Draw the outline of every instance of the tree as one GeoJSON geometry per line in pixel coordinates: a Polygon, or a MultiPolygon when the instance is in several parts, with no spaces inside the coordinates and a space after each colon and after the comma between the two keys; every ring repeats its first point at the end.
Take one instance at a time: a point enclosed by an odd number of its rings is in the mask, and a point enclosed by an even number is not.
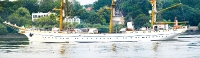
{"type": "Polygon", "coordinates": [[[81,6],[79,2],[75,0],[74,4],[73,2],[72,4],[73,8],[73,12],[75,12],[75,16],[80,14],[81,13],[77,11],[83,10],[81,9],[84,7],[81,6]]]}
{"type": "Polygon", "coordinates": [[[82,22],[86,22],[89,17],[91,13],[92,12],[88,12],[84,9],[77,11],[81,13],[77,16],[81,19],[82,22]]]}
{"type": "Polygon", "coordinates": [[[39,10],[37,11],[43,12],[47,12],[52,11],[53,8],[59,8],[60,6],[60,0],[41,0],[39,4],[39,10]]]}
{"type": "Polygon", "coordinates": [[[65,12],[65,16],[68,16],[72,18],[75,16],[76,12],[74,12],[74,10],[73,6],[71,2],[68,1],[70,0],[66,0],[66,3],[64,7],[65,12]]]}
{"type": "Polygon", "coordinates": [[[0,15],[0,23],[2,23],[4,21],[1,17],[0,15]]]}
{"type": "Polygon", "coordinates": [[[101,16],[96,13],[91,13],[91,14],[87,20],[86,19],[86,23],[95,24],[104,24],[106,23],[103,23],[107,21],[101,16]]]}
{"type": "Polygon", "coordinates": [[[27,26],[30,26],[32,24],[31,17],[30,13],[29,12],[26,8],[22,7],[19,8],[13,13],[8,17],[8,21],[12,23],[13,24],[17,24],[19,26],[25,26],[23,25],[27,26]]]}
{"type": "Polygon", "coordinates": [[[120,24],[116,24],[116,26],[115,24],[113,30],[114,28],[114,32],[118,33],[119,32],[121,28],[122,28],[124,27],[120,24]]]}
{"type": "Polygon", "coordinates": [[[0,35],[7,34],[8,32],[6,26],[0,23],[0,35]]]}
{"type": "Polygon", "coordinates": [[[193,26],[197,26],[200,21],[200,19],[198,18],[200,14],[198,13],[200,13],[199,10],[200,9],[193,8],[187,5],[183,5],[180,7],[178,7],[174,9],[171,9],[167,11],[163,12],[162,17],[165,19],[171,19],[169,20],[174,21],[174,18],[177,17],[177,19],[179,22],[182,21],[189,21],[189,24],[193,26]]]}
{"type": "Polygon", "coordinates": [[[198,29],[200,30],[200,22],[198,25],[198,29]]]}
{"type": "Polygon", "coordinates": [[[21,4],[19,2],[15,1],[12,2],[8,1],[0,1],[0,16],[4,19],[6,20],[8,16],[14,12],[16,11],[14,10],[17,10],[20,6],[21,8],[21,4]]]}
{"type": "Polygon", "coordinates": [[[59,23],[58,22],[56,19],[56,16],[52,14],[50,16],[42,17],[38,19],[37,19],[34,21],[37,27],[44,28],[49,28],[54,26],[58,26],[59,23]]]}
{"type": "Polygon", "coordinates": [[[87,4],[82,7],[89,8],[87,7],[92,7],[93,4],[87,4]]]}
{"type": "Polygon", "coordinates": [[[104,8],[100,8],[97,13],[98,15],[103,16],[101,17],[107,21],[105,21],[101,22],[105,25],[105,24],[110,22],[110,11],[106,9],[103,7],[104,8]]]}
{"type": "Polygon", "coordinates": [[[108,6],[110,6],[112,1],[110,0],[105,0],[107,1],[103,0],[97,0],[99,1],[95,1],[93,4],[93,9],[96,11],[103,7],[107,5],[108,6]]]}
{"type": "MultiPolygon", "coordinates": [[[[115,8],[120,10],[125,18],[125,22],[129,21],[131,21],[128,19],[133,18],[131,19],[133,21],[132,19],[135,19],[137,17],[139,16],[137,15],[146,14],[144,15],[149,15],[148,11],[151,10],[151,6],[148,0],[117,0],[116,3],[116,7],[115,8]]],[[[136,25],[138,24],[133,24],[136,25]]]]}
{"type": "Polygon", "coordinates": [[[56,26],[58,26],[58,21],[56,20],[56,16],[52,14],[51,15],[46,17],[42,17],[38,19],[37,19],[34,21],[37,27],[45,28],[45,26],[53,26],[51,27],[56,26]]]}
{"type": "Polygon", "coordinates": [[[87,28],[92,24],[86,23],[81,23],[77,25],[76,28],[87,28]]]}
{"type": "Polygon", "coordinates": [[[22,7],[28,8],[27,9],[31,12],[29,13],[38,12],[39,4],[38,0],[18,0],[17,2],[21,3],[22,7]]]}
{"type": "Polygon", "coordinates": [[[147,27],[147,25],[145,24],[149,23],[149,19],[152,19],[144,14],[141,14],[139,15],[135,18],[133,22],[134,22],[134,27],[136,28],[147,27]]]}

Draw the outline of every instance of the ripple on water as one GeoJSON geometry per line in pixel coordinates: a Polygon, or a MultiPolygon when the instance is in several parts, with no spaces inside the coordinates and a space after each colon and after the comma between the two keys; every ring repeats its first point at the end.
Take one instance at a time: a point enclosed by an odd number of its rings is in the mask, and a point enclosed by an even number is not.
{"type": "Polygon", "coordinates": [[[161,41],[143,42],[134,42],[120,43],[116,42],[100,43],[48,43],[32,42],[16,41],[12,42],[14,41],[8,42],[10,41],[3,42],[5,41],[0,41],[0,58],[41,58],[41,57],[45,58],[49,57],[50,58],[91,58],[147,58],[151,57],[150,58],[156,57],[154,58],[165,58],[172,57],[179,58],[183,58],[188,57],[186,58],[194,57],[198,58],[200,57],[200,53],[198,53],[200,47],[199,46],[200,43],[196,42],[193,43],[189,42],[170,41],[161,41]]]}

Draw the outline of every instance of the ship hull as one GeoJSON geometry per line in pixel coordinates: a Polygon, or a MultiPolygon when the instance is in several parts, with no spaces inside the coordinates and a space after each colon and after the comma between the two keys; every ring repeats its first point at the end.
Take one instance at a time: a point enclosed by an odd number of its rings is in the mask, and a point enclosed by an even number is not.
{"type": "Polygon", "coordinates": [[[162,32],[152,33],[136,33],[120,34],[71,34],[55,33],[38,33],[30,32],[26,32],[25,34],[29,39],[29,41],[44,42],[126,42],[141,41],[145,41],[160,40],[168,40],[172,39],[176,36],[180,34],[180,33],[173,32],[169,33],[171,32],[160,33],[162,32]]]}

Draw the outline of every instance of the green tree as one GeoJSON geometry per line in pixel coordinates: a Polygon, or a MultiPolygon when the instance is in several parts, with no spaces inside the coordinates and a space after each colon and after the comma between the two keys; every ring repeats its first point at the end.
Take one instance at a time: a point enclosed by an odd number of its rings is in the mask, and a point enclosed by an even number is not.
{"type": "Polygon", "coordinates": [[[120,24],[116,24],[116,26],[115,24],[113,30],[114,28],[114,32],[118,33],[119,32],[121,28],[122,28],[124,27],[120,24]]]}
{"type": "Polygon", "coordinates": [[[20,6],[21,8],[21,4],[19,2],[15,1],[12,2],[8,1],[0,1],[0,9],[1,7],[0,12],[0,16],[5,20],[7,20],[7,17],[13,13],[13,11],[14,13],[16,9],[17,10],[20,6]]]}
{"type": "Polygon", "coordinates": [[[4,21],[1,17],[0,15],[0,23],[2,23],[4,21]]]}
{"type": "Polygon", "coordinates": [[[103,7],[107,5],[108,6],[110,6],[112,1],[110,0],[105,0],[107,1],[103,0],[97,0],[99,1],[95,1],[93,4],[93,9],[96,11],[103,7]]]}
{"type": "Polygon", "coordinates": [[[200,30],[200,22],[198,25],[198,29],[200,30]]]}
{"type": "Polygon", "coordinates": [[[0,23],[0,35],[7,34],[8,32],[6,26],[0,23]]]}
{"type": "Polygon", "coordinates": [[[38,19],[34,20],[35,23],[37,27],[45,28],[49,28],[54,26],[58,26],[59,23],[58,22],[56,19],[56,16],[52,14],[51,15],[46,17],[42,17],[38,19]]]}
{"type": "Polygon", "coordinates": [[[95,24],[104,24],[106,23],[103,23],[107,21],[101,16],[96,13],[91,13],[91,14],[87,20],[86,19],[86,23],[95,24]]]}
{"type": "MultiPolygon", "coordinates": [[[[151,5],[149,1],[147,0],[117,0],[116,3],[116,9],[119,9],[122,13],[125,18],[125,22],[130,21],[130,17],[131,18],[132,18],[131,20],[133,21],[132,19],[135,19],[137,17],[139,16],[137,15],[146,14],[144,15],[149,15],[148,11],[151,10],[151,5]]],[[[136,23],[135,25],[137,25],[136,23]]]]}
{"type": "Polygon", "coordinates": [[[183,5],[180,7],[176,7],[175,9],[171,9],[167,11],[163,12],[162,17],[165,19],[171,19],[169,20],[174,21],[174,18],[177,17],[177,19],[179,22],[182,21],[189,21],[189,24],[193,26],[197,26],[200,21],[200,19],[198,18],[200,14],[198,13],[200,13],[199,10],[200,9],[196,9],[191,7],[187,5],[183,5]]]}
{"type": "Polygon", "coordinates": [[[79,13],[80,13],[78,17],[80,18],[82,22],[86,22],[89,17],[91,13],[94,13],[92,12],[88,12],[84,9],[80,10],[79,9],[79,13]]]}
{"type": "Polygon", "coordinates": [[[60,0],[41,0],[39,4],[39,10],[37,11],[43,12],[47,12],[52,11],[53,8],[59,8],[60,6],[60,0]]]}
{"type": "Polygon", "coordinates": [[[135,18],[133,22],[134,22],[134,27],[136,28],[140,28],[144,26],[145,27],[148,22],[149,24],[149,21],[150,17],[149,17],[144,14],[141,14],[139,15],[135,18]]]}
{"type": "Polygon", "coordinates": [[[97,13],[98,15],[103,16],[101,17],[107,21],[105,21],[101,22],[105,25],[105,24],[110,22],[110,10],[108,10],[103,7],[104,8],[100,8],[97,13]]]}
{"type": "Polygon", "coordinates": [[[92,7],[93,4],[87,4],[82,7],[89,8],[87,7],[92,7]]]}
{"type": "Polygon", "coordinates": [[[76,1],[72,3],[73,7],[73,13],[74,11],[76,16],[77,15],[81,13],[77,11],[83,10],[81,9],[84,7],[81,6],[79,2],[75,0],[76,1]]]}
{"type": "Polygon", "coordinates": [[[22,6],[23,7],[27,8],[30,12],[30,13],[37,12],[38,12],[39,4],[38,0],[19,0],[16,2],[19,2],[22,6]]]}
{"type": "Polygon", "coordinates": [[[30,13],[29,12],[26,8],[22,7],[19,8],[13,13],[8,17],[8,21],[12,23],[13,24],[17,24],[19,26],[25,26],[23,25],[27,26],[30,26],[32,24],[31,17],[30,13]]]}
{"type": "MultiPolygon", "coordinates": [[[[75,7],[74,9],[73,6],[71,2],[68,1],[70,0],[66,0],[66,4],[64,5],[65,15],[66,16],[68,16],[72,18],[75,16],[76,12],[74,12],[75,7]]],[[[75,5],[76,5],[76,4],[75,3],[75,5]]]]}

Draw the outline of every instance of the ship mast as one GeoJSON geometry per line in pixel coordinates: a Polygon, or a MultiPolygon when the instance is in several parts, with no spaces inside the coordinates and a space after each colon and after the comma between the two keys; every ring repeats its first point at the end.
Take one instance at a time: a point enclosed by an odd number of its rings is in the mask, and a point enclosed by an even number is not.
{"type": "Polygon", "coordinates": [[[113,24],[112,20],[113,21],[112,19],[114,11],[113,13],[113,11],[115,6],[114,1],[115,0],[112,0],[111,8],[108,9],[111,10],[110,19],[109,32],[110,33],[112,33],[112,28],[113,24]]]}
{"type": "Polygon", "coordinates": [[[60,10],[60,14],[59,23],[60,21],[59,28],[61,32],[63,29],[63,9],[64,7],[63,6],[64,2],[63,4],[64,0],[61,0],[60,10]]]}
{"type": "Polygon", "coordinates": [[[156,11],[157,13],[156,6],[156,0],[151,0],[152,8],[153,9],[149,12],[151,16],[151,28],[154,29],[153,24],[154,26],[154,22],[156,22],[156,11]]]}

